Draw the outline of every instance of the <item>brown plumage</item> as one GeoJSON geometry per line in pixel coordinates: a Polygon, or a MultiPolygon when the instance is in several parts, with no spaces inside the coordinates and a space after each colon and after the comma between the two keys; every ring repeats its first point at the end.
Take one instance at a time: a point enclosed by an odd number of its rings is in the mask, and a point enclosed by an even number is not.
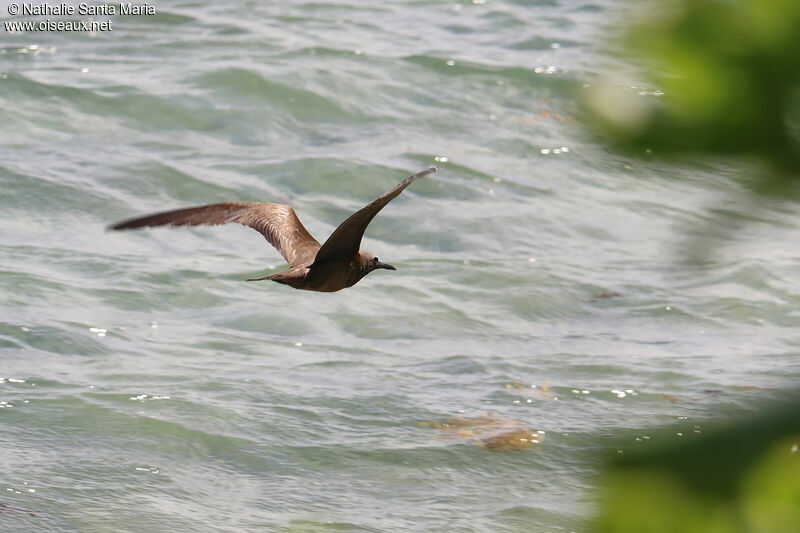
{"type": "Polygon", "coordinates": [[[360,250],[360,244],[366,228],[377,213],[415,180],[436,171],[437,167],[431,167],[424,171],[409,177],[352,215],[341,224],[322,245],[310,235],[298,218],[293,208],[288,205],[258,202],[231,202],[181,209],[149,215],[128,220],[109,226],[109,230],[121,230],[168,225],[172,226],[195,225],[217,225],[229,223],[239,223],[259,231],[281,254],[291,267],[268,277],[251,279],[247,281],[272,280],[298,289],[333,292],[353,285],[370,272],[379,268],[395,270],[393,266],[380,262],[376,256],[370,252],[360,250]]]}

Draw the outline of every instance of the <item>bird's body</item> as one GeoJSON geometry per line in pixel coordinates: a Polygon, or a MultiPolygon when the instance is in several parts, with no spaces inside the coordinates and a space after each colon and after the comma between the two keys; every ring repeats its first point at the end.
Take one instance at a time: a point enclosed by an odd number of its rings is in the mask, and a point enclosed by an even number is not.
{"type": "MultiPolygon", "coordinates": [[[[294,288],[324,292],[334,292],[352,286],[371,271],[363,266],[358,259],[345,262],[328,262],[317,265],[291,267],[278,273],[260,279],[267,279],[288,285],[294,288]]],[[[382,264],[381,268],[389,268],[382,264]]]]}
{"type": "Polygon", "coordinates": [[[284,256],[290,267],[273,275],[248,281],[271,280],[299,289],[326,292],[334,292],[354,285],[371,271],[381,268],[395,270],[393,266],[380,262],[374,254],[359,249],[363,234],[371,220],[380,210],[414,181],[437,170],[433,167],[409,177],[345,220],[322,245],[310,235],[298,218],[293,208],[288,205],[258,202],[233,202],[208,205],[158,213],[124,221],[110,226],[111,230],[120,230],[167,225],[173,226],[190,225],[216,225],[228,223],[239,223],[256,229],[284,256]]]}

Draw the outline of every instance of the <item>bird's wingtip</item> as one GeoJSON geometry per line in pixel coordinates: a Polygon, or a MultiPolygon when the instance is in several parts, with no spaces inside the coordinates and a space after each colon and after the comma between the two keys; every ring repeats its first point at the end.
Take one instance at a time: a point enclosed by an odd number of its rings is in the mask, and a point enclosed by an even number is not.
{"type": "Polygon", "coordinates": [[[409,179],[413,180],[414,179],[420,178],[432,173],[438,171],[438,167],[436,166],[430,166],[425,170],[413,175],[409,179]]]}
{"type": "Polygon", "coordinates": [[[111,224],[108,224],[105,228],[105,232],[133,229],[138,227],[132,224],[138,219],[130,219],[130,218],[122,221],[111,224]]]}

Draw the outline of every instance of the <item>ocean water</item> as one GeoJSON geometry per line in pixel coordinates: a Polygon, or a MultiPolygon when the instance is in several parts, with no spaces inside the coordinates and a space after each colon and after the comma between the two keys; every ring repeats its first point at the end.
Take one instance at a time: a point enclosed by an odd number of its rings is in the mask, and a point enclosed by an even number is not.
{"type": "MultiPolygon", "coordinates": [[[[112,21],[112,32],[0,32],[0,531],[586,531],[604,453],[651,445],[654,426],[686,427],[671,439],[691,438],[708,424],[792,391],[800,374],[797,329],[800,325],[799,206],[785,199],[753,204],[742,182],[757,170],[751,163],[707,160],[673,163],[616,154],[589,134],[577,106],[586,84],[608,75],[637,88],[641,71],[610,53],[613,27],[625,24],[628,4],[620,0],[209,2],[156,2],[154,16],[93,17],[112,21]],[[106,224],[147,212],[231,200],[289,202],[312,234],[322,241],[344,218],[408,175],[435,164],[439,172],[415,183],[382,211],[369,227],[362,245],[398,270],[374,272],[354,287],[331,295],[300,291],[273,283],[243,281],[282,269],[284,261],[256,232],[239,226],[107,233],[106,224]]],[[[12,16],[3,2],[2,22],[49,18],[12,16]]],[[[53,14],[50,20],[89,20],[53,14]]]]}

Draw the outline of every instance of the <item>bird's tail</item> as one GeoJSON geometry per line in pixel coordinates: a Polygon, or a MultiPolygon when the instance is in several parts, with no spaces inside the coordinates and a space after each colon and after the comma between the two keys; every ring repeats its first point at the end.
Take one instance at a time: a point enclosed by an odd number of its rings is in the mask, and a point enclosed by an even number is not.
{"type": "Polygon", "coordinates": [[[252,278],[246,280],[248,281],[256,281],[269,280],[273,280],[277,275],[278,274],[274,274],[272,275],[271,275],[259,278],[252,278]]]}

